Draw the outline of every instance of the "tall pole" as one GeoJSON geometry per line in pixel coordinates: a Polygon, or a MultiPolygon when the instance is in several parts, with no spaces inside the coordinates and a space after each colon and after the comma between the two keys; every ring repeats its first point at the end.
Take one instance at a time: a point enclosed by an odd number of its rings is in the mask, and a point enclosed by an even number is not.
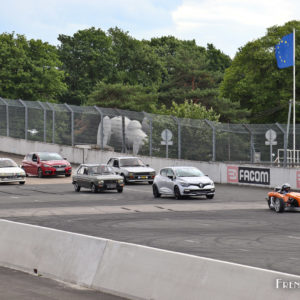
{"type": "Polygon", "coordinates": [[[295,75],[296,71],[295,56],[295,27],[293,30],[293,161],[295,165],[295,160],[296,156],[295,152],[296,148],[296,114],[295,110],[296,94],[296,84],[295,75]]]}

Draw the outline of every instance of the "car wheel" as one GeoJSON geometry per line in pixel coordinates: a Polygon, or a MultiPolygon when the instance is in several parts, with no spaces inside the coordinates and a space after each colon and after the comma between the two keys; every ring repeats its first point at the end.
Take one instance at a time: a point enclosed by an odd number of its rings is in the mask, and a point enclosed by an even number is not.
{"type": "Polygon", "coordinates": [[[93,193],[97,193],[98,192],[98,188],[95,186],[96,185],[92,183],[91,186],[91,190],[93,193]]]}
{"type": "Polygon", "coordinates": [[[159,193],[159,191],[156,185],[155,184],[152,186],[153,192],[153,193],[154,198],[158,198],[162,195],[159,193]]]}
{"type": "Polygon", "coordinates": [[[75,182],[73,183],[74,189],[76,192],[79,192],[81,188],[78,184],[79,183],[75,182]]]}
{"type": "Polygon", "coordinates": [[[282,213],[284,210],[285,205],[284,204],[284,200],[280,198],[276,198],[274,201],[274,208],[277,213],[282,213]]]}
{"type": "Polygon", "coordinates": [[[174,194],[176,199],[178,200],[183,198],[181,194],[180,193],[179,187],[177,186],[175,186],[174,189],[174,194]]]}
{"type": "Polygon", "coordinates": [[[206,198],[209,199],[213,199],[214,197],[214,195],[206,195],[206,198]]]}
{"type": "Polygon", "coordinates": [[[153,181],[148,181],[148,182],[151,186],[153,183],[153,181]]]}
{"type": "Polygon", "coordinates": [[[119,193],[122,193],[123,191],[123,187],[121,187],[117,189],[118,194],[119,193]]]}
{"type": "Polygon", "coordinates": [[[25,183],[25,181],[20,181],[19,183],[20,185],[24,185],[25,183]]]}
{"type": "Polygon", "coordinates": [[[121,175],[123,178],[124,184],[128,184],[127,180],[124,174],[121,174],[121,175]]]}
{"type": "Polygon", "coordinates": [[[65,174],[65,177],[70,177],[72,175],[70,174],[65,174]]]}
{"type": "Polygon", "coordinates": [[[43,172],[41,168],[39,168],[38,171],[38,177],[41,178],[43,177],[43,172]]]}

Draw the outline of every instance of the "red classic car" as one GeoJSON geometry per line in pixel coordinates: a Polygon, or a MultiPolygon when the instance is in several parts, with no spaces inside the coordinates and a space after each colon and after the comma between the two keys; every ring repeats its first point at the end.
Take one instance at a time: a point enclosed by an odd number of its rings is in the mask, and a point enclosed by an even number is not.
{"type": "Polygon", "coordinates": [[[42,176],[64,175],[67,177],[71,176],[72,172],[72,168],[70,163],[60,155],[58,153],[50,152],[32,152],[25,156],[21,166],[23,168],[27,175],[36,175],[41,178],[42,176]]]}

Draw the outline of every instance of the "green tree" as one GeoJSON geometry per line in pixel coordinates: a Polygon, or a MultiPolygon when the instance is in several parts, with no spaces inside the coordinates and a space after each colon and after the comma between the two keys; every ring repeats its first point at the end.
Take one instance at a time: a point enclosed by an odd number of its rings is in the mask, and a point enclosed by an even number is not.
{"type": "Polygon", "coordinates": [[[58,40],[62,43],[58,48],[60,56],[64,69],[67,73],[66,82],[68,86],[68,92],[62,97],[62,101],[79,105],[84,103],[91,91],[99,80],[105,80],[111,76],[116,62],[112,48],[112,42],[105,32],[100,29],[95,29],[94,27],[84,30],[80,30],[72,36],[63,35],[59,35],[58,40]]]}
{"type": "Polygon", "coordinates": [[[41,41],[32,39],[28,41],[24,35],[19,35],[4,33],[0,35],[0,95],[5,98],[16,99],[50,101],[57,101],[59,97],[67,88],[63,82],[65,74],[61,69],[62,65],[58,57],[57,50],[55,47],[41,41]]]}
{"type": "Polygon", "coordinates": [[[108,34],[112,41],[112,47],[113,53],[116,63],[114,66],[113,76],[109,80],[110,83],[122,83],[132,85],[152,86],[156,86],[161,83],[162,73],[165,71],[159,57],[147,42],[138,40],[131,37],[129,34],[116,27],[108,29],[108,34]]]}
{"type": "Polygon", "coordinates": [[[207,109],[199,103],[194,103],[191,99],[190,101],[186,100],[185,99],[184,103],[179,104],[173,101],[172,106],[168,109],[164,104],[160,109],[156,109],[155,113],[165,115],[171,115],[175,117],[182,118],[195,119],[199,119],[203,120],[205,119],[213,121],[218,121],[220,116],[216,113],[214,112],[213,108],[207,109]]]}
{"type": "MultiPolygon", "coordinates": [[[[249,118],[250,122],[257,123],[263,123],[286,122],[289,100],[293,95],[293,85],[292,68],[278,69],[274,53],[274,47],[284,35],[291,33],[294,27],[296,30],[296,40],[300,38],[300,21],[291,21],[282,26],[275,26],[268,28],[267,33],[264,37],[258,39],[247,43],[245,46],[240,48],[233,61],[231,66],[225,72],[224,80],[220,87],[220,96],[230,99],[232,103],[239,103],[242,109],[250,110],[251,114],[249,118]]],[[[300,46],[296,46],[296,70],[299,65],[300,46]]],[[[297,95],[300,91],[300,73],[297,73],[296,77],[297,95]]]]}
{"type": "Polygon", "coordinates": [[[156,90],[151,87],[144,87],[141,85],[126,85],[121,83],[111,84],[107,84],[103,82],[98,82],[94,89],[88,98],[87,105],[96,105],[100,107],[106,107],[124,109],[138,111],[149,111],[152,105],[155,105],[157,102],[157,95],[156,90]]]}

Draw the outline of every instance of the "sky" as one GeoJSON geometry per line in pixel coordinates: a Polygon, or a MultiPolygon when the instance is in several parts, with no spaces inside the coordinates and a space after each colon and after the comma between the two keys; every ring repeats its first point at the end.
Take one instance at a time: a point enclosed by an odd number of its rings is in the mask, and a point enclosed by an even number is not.
{"type": "Polygon", "coordinates": [[[150,40],[151,38],[171,35],[182,40],[195,40],[197,45],[205,47],[210,43],[223,52],[233,58],[237,51],[248,42],[264,36],[268,28],[275,25],[279,26],[291,20],[300,20],[300,0],[294,0],[8,0],[0,0],[1,7],[0,12],[0,34],[5,32],[25,35],[27,39],[40,39],[53,45],[59,45],[58,35],[63,34],[71,36],[79,30],[95,27],[106,31],[110,28],[118,27],[134,38],[150,40]]]}

